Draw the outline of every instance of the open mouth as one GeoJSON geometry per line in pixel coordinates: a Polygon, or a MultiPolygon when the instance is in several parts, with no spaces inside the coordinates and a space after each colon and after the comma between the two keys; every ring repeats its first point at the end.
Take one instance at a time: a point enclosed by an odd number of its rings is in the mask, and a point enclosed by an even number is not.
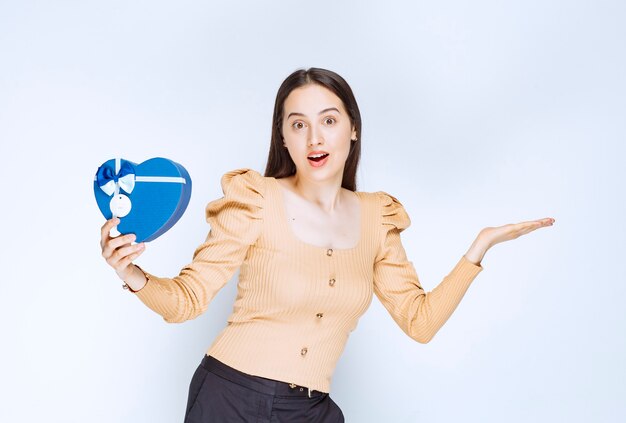
{"type": "Polygon", "coordinates": [[[324,166],[327,161],[328,161],[329,153],[320,153],[318,154],[314,154],[308,157],[309,164],[313,167],[319,168],[320,167],[324,166]]]}
{"type": "Polygon", "coordinates": [[[312,161],[316,162],[320,162],[330,155],[327,153],[324,154],[316,155],[308,157],[309,160],[312,161]]]}

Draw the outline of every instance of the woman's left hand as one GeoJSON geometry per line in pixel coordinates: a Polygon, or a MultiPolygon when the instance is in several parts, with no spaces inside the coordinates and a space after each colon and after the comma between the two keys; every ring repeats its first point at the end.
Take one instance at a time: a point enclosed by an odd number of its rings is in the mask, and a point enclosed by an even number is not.
{"type": "Polygon", "coordinates": [[[508,224],[497,227],[487,227],[482,230],[466,254],[466,258],[476,264],[479,264],[487,250],[498,243],[515,239],[522,235],[526,234],[542,227],[551,226],[556,220],[552,218],[545,218],[537,220],[528,221],[512,224],[508,224]]]}

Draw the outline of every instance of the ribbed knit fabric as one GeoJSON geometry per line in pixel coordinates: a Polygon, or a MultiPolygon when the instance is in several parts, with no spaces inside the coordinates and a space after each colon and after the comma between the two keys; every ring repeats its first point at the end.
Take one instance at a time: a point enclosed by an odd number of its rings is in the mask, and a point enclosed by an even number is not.
{"type": "Polygon", "coordinates": [[[418,342],[427,343],[447,320],[482,267],[462,257],[440,284],[430,292],[424,292],[412,263],[407,257],[399,234],[410,225],[410,219],[401,203],[394,197],[384,192],[355,192],[360,200],[361,236],[355,248],[331,249],[306,243],[297,238],[288,224],[282,188],[274,177],[265,177],[253,170],[245,168],[226,172],[220,180],[224,196],[206,205],[206,218],[211,228],[205,241],[195,250],[192,260],[174,278],[158,277],[143,270],[148,280],[147,284],[134,294],[146,305],[171,323],[192,319],[204,312],[216,294],[240,268],[237,296],[228,323],[206,352],[226,364],[248,374],[284,381],[324,392],[330,392],[332,375],[350,334],[355,328],[360,317],[368,308],[375,293],[402,331],[418,342]]]}

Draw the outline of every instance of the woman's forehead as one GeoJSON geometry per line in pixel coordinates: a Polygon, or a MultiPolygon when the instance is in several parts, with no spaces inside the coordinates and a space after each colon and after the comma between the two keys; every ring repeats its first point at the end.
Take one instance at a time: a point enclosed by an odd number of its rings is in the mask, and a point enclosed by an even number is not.
{"type": "Polygon", "coordinates": [[[307,115],[316,115],[322,110],[335,107],[342,113],[345,111],[342,102],[337,95],[328,89],[317,84],[310,84],[294,89],[285,100],[284,109],[285,114],[296,113],[307,115]]]}

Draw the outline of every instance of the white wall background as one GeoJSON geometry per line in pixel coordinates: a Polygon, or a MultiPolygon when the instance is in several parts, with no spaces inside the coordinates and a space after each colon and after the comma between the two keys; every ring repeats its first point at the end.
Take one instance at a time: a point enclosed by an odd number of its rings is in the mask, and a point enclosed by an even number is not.
{"type": "Polygon", "coordinates": [[[121,287],[121,282],[100,256],[99,230],[104,220],[97,209],[92,190],[93,175],[100,163],[117,156],[138,162],[160,155],[184,163],[195,181],[188,211],[174,228],[150,245],[136,263],[159,275],[174,276],[189,260],[210,229],[204,219],[204,205],[222,195],[218,179],[227,171],[242,167],[265,170],[274,97],[282,80],[297,68],[314,66],[332,69],[346,78],[355,92],[363,117],[363,154],[359,175],[359,191],[385,190],[402,200],[414,223],[403,235],[403,242],[425,288],[433,289],[467,249],[481,228],[552,216],[556,224],[494,248],[485,255],[482,271],[449,321],[428,345],[417,344],[400,331],[376,298],[351,337],[336,370],[331,393],[349,422],[620,422],[626,420],[626,330],[624,256],[626,93],[626,6],[618,0],[377,2],[170,2],[154,1],[4,1],[0,3],[0,178],[2,196],[1,291],[0,421],[7,422],[182,422],[189,382],[204,352],[227,321],[236,292],[236,277],[222,290],[203,316],[183,324],[169,325],[121,287]]]}

